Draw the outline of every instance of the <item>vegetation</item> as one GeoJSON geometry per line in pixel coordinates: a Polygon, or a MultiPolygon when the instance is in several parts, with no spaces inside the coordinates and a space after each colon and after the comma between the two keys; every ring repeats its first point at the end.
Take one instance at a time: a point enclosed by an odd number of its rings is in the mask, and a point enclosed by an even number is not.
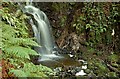
{"type": "MultiPolygon", "coordinates": [[[[105,3],[81,3],[83,2],[77,3],[72,3],[68,2],[70,3],[34,3],[34,5],[44,11],[47,15],[53,28],[53,33],[55,37],[56,41],[58,45],[61,49],[66,49],[72,53],[69,54],[72,54],[74,59],[79,60],[79,59],[83,59],[88,62],[87,63],[88,68],[84,71],[88,74],[85,76],[94,77],[120,77],[120,39],[120,29],[119,25],[120,19],[119,21],[120,15],[120,4],[118,3],[111,3],[113,2],[105,3]]],[[[2,35],[0,36],[2,40],[0,43],[1,48],[3,53],[1,56],[2,56],[2,60],[3,68],[2,67],[4,77],[14,77],[12,76],[21,77],[48,77],[51,75],[53,75],[53,71],[49,68],[45,66],[41,65],[34,65],[31,61],[30,55],[34,55],[38,56],[38,54],[31,48],[34,46],[39,46],[34,40],[36,39],[34,38],[29,38],[33,36],[31,35],[30,34],[30,26],[27,22],[26,19],[29,17],[23,13],[22,12],[19,7],[14,3],[2,3],[2,8],[0,11],[0,15],[2,15],[0,25],[0,29],[2,29],[2,35]]],[[[63,73],[64,76],[65,74],[66,69],[60,69],[63,73]]],[[[60,75],[59,73],[58,76],[60,75]]]]}
{"type": "Polygon", "coordinates": [[[88,63],[88,68],[86,71],[86,73],[92,76],[102,76],[107,77],[105,76],[112,77],[118,77],[120,72],[118,71],[120,71],[119,66],[120,68],[119,58],[120,60],[119,52],[120,54],[120,48],[119,43],[120,45],[119,37],[120,39],[119,29],[120,31],[119,24],[120,20],[118,19],[120,16],[119,7],[120,9],[120,4],[118,3],[92,3],[88,2],[90,3],[53,3],[51,4],[54,9],[53,8],[54,11],[53,12],[54,16],[59,16],[51,19],[53,20],[52,22],[54,29],[57,42],[59,46],[59,47],[67,49],[74,52],[73,53],[73,54],[76,59],[85,59],[88,63]],[[56,25],[56,23],[58,24],[60,25],[56,25]],[[113,63],[114,65],[114,66],[112,65],[113,63]]]}
{"type": "MultiPolygon", "coordinates": [[[[18,9],[14,9],[19,6],[16,5],[11,3],[8,3],[7,6],[3,6],[3,7],[0,11],[1,16],[2,14],[2,21],[0,23],[0,27],[2,30],[2,34],[1,39],[2,37],[2,42],[0,42],[2,47],[1,46],[3,55],[2,53],[3,60],[2,58],[3,64],[3,71],[3,77],[10,77],[14,76],[19,77],[37,77],[35,76],[44,77],[48,77],[53,71],[51,69],[41,65],[35,65],[31,62],[30,57],[30,55],[39,55],[37,52],[30,48],[33,46],[39,46],[34,40],[33,42],[33,38],[30,38],[28,34],[28,25],[25,21],[27,18],[27,16],[23,13],[22,12],[18,7],[18,9]],[[13,11],[11,11],[11,7],[12,9],[13,11]]],[[[4,2],[3,5],[5,4],[4,2]]]]}

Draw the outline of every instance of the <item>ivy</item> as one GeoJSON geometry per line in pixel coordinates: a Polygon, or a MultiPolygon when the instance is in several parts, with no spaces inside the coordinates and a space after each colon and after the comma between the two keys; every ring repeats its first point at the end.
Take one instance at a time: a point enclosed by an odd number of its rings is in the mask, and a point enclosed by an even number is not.
{"type": "Polygon", "coordinates": [[[110,27],[114,24],[115,20],[113,23],[114,18],[112,17],[118,16],[118,9],[115,5],[114,8],[112,3],[112,5],[109,5],[111,4],[107,5],[108,3],[84,3],[84,7],[82,9],[81,15],[80,13],[79,16],[74,18],[73,23],[72,21],[72,25],[76,30],[78,34],[80,34],[86,32],[87,36],[88,36],[87,41],[91,47],[91,45],[94,46],[92,45],[93,43],[95,47],[96,44],[107,43],[105,44],[110,44],[112,40],[112,34],[111,36],[112,30],[113,27],[110,27]],[[112,11],[111,12],[109,8],[111,7],[113,8],[112,11]],[[106,9],[108,10],[106,13],[106,9]],[[107,6],[107,8],[105,7],[107,6]]]}

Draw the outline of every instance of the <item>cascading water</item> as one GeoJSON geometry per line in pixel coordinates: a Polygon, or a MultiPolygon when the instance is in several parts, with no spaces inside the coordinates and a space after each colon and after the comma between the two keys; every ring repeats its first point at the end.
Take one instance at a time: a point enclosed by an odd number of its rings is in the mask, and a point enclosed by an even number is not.
{"type": "Polygon", "coordinates": [[[34,34],[34,35],[36,39],[36,42],[42,47],[35,47],[35,49],[39,54],[40,52],[40,54],[42,58],[41,57],[40,61],[44,60],[48,60],[46,59],[51,60],[48,58],[52,58],[52,59],[56,57],[58,58],[62,58],[62,56],[59,56],[53,53],[56,52],[53,50],[58,48],[56,44],[55,43],[54,39],[52,35],[52,29],[50,25],[49,21],[46,15],[43,11],[41,11],[37,8],[33,7],[35,6],[28,5],[26,6],[25,7],[23,11],[29,14],[31,14],[36,22],[36,25],[33,21],[33,19],[30,19],[30,23],[32,27],[34,34]]]}
{"type": "Polygon", "coordinates": [[[38,9],[34,7],[29,5],[30,6],[25,6],[26,12],[32,15],[33,15],[34,18],[37,23],[35,26],[33,22],[31,18],[31,21],[32,27],[34,31],[35,37],[36,38],[39,45],[43,46],[43,47],[47,50],[40,53],[45,54],[47,53],[48,55],[51,51],[52,53],[52,49],[53,50],[55,46],[54,41],[52,37],[53,37],[51,33],[49,28],[51,28],[48,20],[46,16],[43,12],[38,9]]]}
{"type": "Polygon", "coordinates": [[[52,66],[59,65],[57,66],[62,66],[66,64],[67,65],[79,65],[79,63],[72,59],[67,55],[61,55],[57,53],[59,52],[55,51],[55,49],[59,49],[55,43],[54,38],[52,34],[52,29],[50,25],[49,21],[46,15],[43,11],[41,11],[37,8],[35,8],[35,7],[31,5],[27,5],[23,10],[23,12],[27,13],[28,14],[32,15],[32,18],[30,19],[30,23],[32,27],[34,34],[35,39],[36,37],[36,42],[42,47],[34,47],[35,51],[37,51],[41,56],[38,61],[43,64],[47,66],[51,65],[52,66]]]}
{"type": "MultiPolygon", "coordinates": [[[[76,61],[68,56],[69,55],[60,55],[56,49],[59,49],[55,43],[54,38],[52,34],[52,29],[50,25],[49,21],[45,13],[37,8],[35,8],[35,7],[31,5],[28,5],[24,7],[23,12],[27,13],[28,14],[32,15],[30,19],[29,18],[34,34],[35,39],[36,37],[36,42],[42,47],[34,47],[34,50],[40,54],[41,56],[38,60],[38,62],[44,65],[55,68],[56,67],[65,66],[63,67],[67,66],[65,67],[71,66],[69,67],[73,66],[77,66],[76,69],[78,68],[79,69],[78,67],[82,65],[77,61],[76,61]]],[[[77,76],[82,75],[86,75],[86,72],[85,74],[83,69],[86,69],[87,67],[86,62],[84,67],[83,65],[82,68],[82,69],[75,74],[77,76]]],[[[84,62],[86,61],[82,60],[84,64],[84,62]]]]}

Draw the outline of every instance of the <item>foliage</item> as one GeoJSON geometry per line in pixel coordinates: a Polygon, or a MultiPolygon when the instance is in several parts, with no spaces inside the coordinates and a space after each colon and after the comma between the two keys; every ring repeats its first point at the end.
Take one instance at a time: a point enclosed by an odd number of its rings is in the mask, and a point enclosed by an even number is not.
{"type": "Polygon", "coordinates": [[[100,44],[104,43],[106,45],[112,44],[113,39],[113,35],[112,34],[113,30],[115,30],[114,23],[115,23],[119,22],[114,18],[117,18],[119,15],[118,7],[119,8],[115,3],[92,3],[88,2],[90,3],[53,3],[52,6],[53,10],[54,10],[59,13],[58,17],[59,21],[59,26],[63,27],[64,28],[71,28],[69,29],[75,31],[78,35],[82,34],[86,35],[86,42],[87,40],[86,44],[89,46],[94,47],[100,44]],[[72,19],[72,22],[69,23],[69,19],[70,20],[72,19]],[[71,11],[76,11],[74,12],[71,11]],[[73,18],[71,18],[72,16],[73,18]],[[68,16],[69,15],[71,16],[68,16]]]}
{"type": "Polygon", "coordinates": [[[103,36],[103,32],[104,34],[108,31],[106,30],[110,30],[111,32],[111,27],[108,25],[110,25],[109,23],[110,21],[108,19],[109,15],[106,14],[109,14],[109,10],[108,13],[105,13],[104,6],[106,6],[106,4],[102,3],[84,3],[84,8],[83,6],[82,11],[78,18],[75,19],[73,23],[73,27],[75,27],[78,32],[79,33],[86,32],[86,33],[88,37],[87,36],[87,41],[90,43],[87,43],[91,46],[93,46],[93,44],[100,43],[104,42],[103,41],[101,41],[105,39],[101,37],[106,37],[104,36],[103,36]]]}
{"type": "MultiPolygon", "coordinates": [[[[107,64],[102,60],[98,58],[91,58],[91,60],[88,60],[88,70],[87,68],[86,73],[90,74],[91,76],[95,75],[93,76],[107,77],[105,76],[112,77],[118,77],[118,75],[119,73],[111,71],[111,69],[110,71],[108,66],[107,68],[107,64]]],[[[117,68],[116,71],[119,71],[117,68]]]]}
{"type": "MultiPolygon", "coordinates": [[[[54,3],[52,7],[57,11],[52,13],[56,14],[58,13],[58,15],[59,23],[56,22],[55,27],[57,27],[57,23],[59,27],[64,29],[61,30],[61,34],[60,33],[58,37],[60,37],[61,36],[61,38],[67,40],[65,41],[60,41],[60,43],[62,42],[66,47],[64,48],[69,48],[69,50],[71,50],[75,52],[76,53],[72,53],[72,54],[81,59],[82,58],[87,60],[88,62],[88,67],[89,65],[88,71],[89,71],[88,75],[93,76],[102,76],[117,77],[119,76],[120,66],[118,60],[119,62],[120,38],[120,34],[119,30],[120,30],[119,24],[120,20],[119,21],[120,13],[120,4],[118,3],[108,2],[110,3],[99,3],[89,2],[85,3],[85,2],[83,3],[72,3],[74,4],[68,3],[54,3]],[[65,33],[62,33],[66,28],[70,28],[68,30],[68,35],[64,37],[65,33]],[[78,47],[78,50],[72,48],[72,46],[74,46],[78,47]],[[75,40],[73,38],[75,36],[73,35],[77,34],[76,38],[75,40]],[[71,36],[70,34],[74,33],[75,33],[71,36]],[[81,40],[84,40],[84,39],[86,40],[81,42],[81,40]],[[74,42],[75,41],[80,41],[75,43],[74,42]],[[70,14],[71,14],[71,16],[67,16],[70,14]],[[72,38],[74,40],[72,42],[72,38]],[[72,21],[69,20],[73,19],[72,20],[72,21]],[[63,35],[64,38],[62,38],[63,35]],[[114,51],[116,53],[113,53],[114,51]],[[108,64],[109,62],[110,66],[108,64]],[[117,53],[116,51],[117,48],[117,53]],[[113,54],[111,55],[112,52],[113,54]]],[[[60,32],[60,31],[59,31],[56,33],[60,32]]]]}
{"type": "MultiPolygon", "coordinates": [[[[27,18],[27,16],[26,15],[22,13],[22,11],[18,9],[19,10],[14,9],[16,10],[12,12],[9,10],[12,10],[11,7],[3,7],[0,11],[1,16],[2,14],[2,19],[1,19],[2,21],[0,23],[0,29],[2,29],[2,36],[0,36],[0,37],[2,40],[2,42],[0,42],[3,53],[3,59],[10,62],[10,63],[15,67],[11,69],[10,67],[9,72],[10,73],[6,72],[9,74],[13,73],[16,77],[27,77],[31,76],[35,77],[39,76],[42,77],[46,77],[52,73],[52,70],[51,69],[41,65],[35,65],[31,63],[30,59],[30,55],[40,55],[37,52],[30,48],[33,46],[39,46],[34,40],[33,42],[33,38],[29,38],[28,35],[28,28],[27,24],[28,25],[25,21],[27,18]]],[[[9,6],[15,4],[8,3],[9,6]]],[[[15,8],[14,6],[13,8],[15,8]]]]}
{"type": "Polygon", "coordinates": [[[53,2],[52,7],[54,11],[59,13],[58,17],[59,21],[58,19],[60,27],[64,27],[63,28],[68,27],[66,25],[70,24],[68,22],[70,19],[73,19],[69,17],[72,17],[68,15],[73,15],[69,13],[72,11],[73,7],[75,4],[76,3],[72,2],[66,3],[62,2],[60,3],[54,3],[53,2]],[[68,19],[69,19],[69,20],[68,20],[68,19]]]}
{"type": "Polygon", "coordinates": [[[26,63],[22,69],[16,70],[12,69],[11,68],[10,73],[14,73],[16,76],[21,77],[37,77],[35,76],[40,77],[47,77],[48,74],[49,76],[52,72],[53,71],[49,68],[41,65],[35,65],[32,63],[26,63]]]}
{"type": "Polygon", "coordinates": [[[67,20],[67,16],[66,16],[68,8],[69,8],[69,3],[54,3],[53,2],[52,7],[55,11],[60,13],[59,20],[60,20],[59,23],[60,26],[63,27],[65,26],[67,20]],[[64,11],[64,12],[63,13],[63,11],[64,11]]]}

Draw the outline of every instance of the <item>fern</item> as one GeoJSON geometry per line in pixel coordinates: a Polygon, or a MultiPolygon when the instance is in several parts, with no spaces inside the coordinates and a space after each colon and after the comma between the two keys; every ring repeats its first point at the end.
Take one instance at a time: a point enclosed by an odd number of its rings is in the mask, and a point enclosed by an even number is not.
{"type": "MultiPolygon", "coordinates": [[[[51,72],[52,73],[54,72],[49,68],[45,66],[39,65],[35,65],[32,63],[26,63],[23,68],[19,69],[21,70],[16,70],[12,69],[11,68],[10,73],[12,73],[19,77],[47,77],[47,75],[50,75],[51,72]]],[[[54,75],[52,74],[51,75],[54,75]]]]}
{"type": "Polygon", "coordinates": [[[52,73],[53,73],[51,69],[47,67],[40,65],[35,65],[32,63],[31,63],[30,59],[30,55],[40,55],[32,49],[30,48],[33,46],[39,46],[34,40],[33,42],[33,38],[29,38],[28,35],[28,31],[27,33],[28,28],[27,28],[25,20],[28,17],[19,10],[16,11],[18,12],[13,13],[9,13],[9,8],[4,8],[0,10],[0,14],[2,15],[2,21],[0,23],[0,34],[1,32],[1,28],[2,30],[2,35],[0,35],[0,46],[1,44],[0,48],[2,48],[3,56],[4,58],[3,59],[11,61],[9,62],[14,65],[15,69],[9,69],[9,74],[11,73],[15,75],[17,77],[46,77],[52,73]]]}
{"type": "Polygon", "coordinates": [[[17,16],[13,16],[17,14],[14,14],[10,13],[12,14],[8,13],[8,8],[4,8],[1,10],[2,14],[1,12],[2,18],[3,20],[7,22],[10,26],[13,26],[16,31],[16,35],[20,37],[27,37],[28,35],[28,33],[26,32],[28,29],[25,22],[24,23],[24,19],[25,19],[28,17],[24,14],[21,14],[21,17],[18,18],[17,16]]]}
{"type": "Polygon", "coordinates": [[[2,38],[4,39],[8,39],[12,37],[15,37],[15,32],[14,28],[9,26],[10,25],[3,23],[5,22],[0,22],[0,27],[2,30],[2,38]]]}
{"type": "Polygon", "coordinates": [[[38,55],[35,51],[29,48],[26,48],[19,45],[22,45],[27,47],[28,45],[35,46],[39,46],[36,42],[29,38],[15,38],[15,32],[14,28],[13,28],[10,26],[4,23],[1,23],[5,26],[1,28],[4,29],[2,31],[3,35],[2,36],[3,39],[2,40],[4,44],[2,49],[4,50],[2,51],[9,55],[15,57],[25,58],[30,59],[29,54],[34,55],[38,55]]]}
{"type": "Polygon", "coordinates": [[[5,53],[11,56],[16,57],[25,58],[30,59],[29,55],[38,55],[35,51],[29,48],[27,48],[19,46],[13,46],[9,47],[6,47],[4,50],[5,53]]]}
{"type": "Polygon", "coordinates": [[[28,75],[31,76],[32,74],[33,78],[36,72],[37,74],[37,76],[42,77],[47,77],[47,75],[51,75],[49,74],[54,72],[49,68],[45,66],[39,65],[35,65],[32,63],[29,63],[25,64],[25,65],[23,69],[25,72],[29,72],[32,73],[28,75]],[[46,74],[46,75],[45,76],[45,74],[46,74]]]}
{"type": "Polygon", "coordinates": [[[18,45],[31,46],[39,46],[37,43],[30,38],[12,38],[8,41],[11,41],[9,43],[16,45],[17,44],[18,45]]]}
{"type": "MultiPolygon", "coordinates": [[[[27,75],[24,71],[20,70],[15,69],[17,70],[11,69],[9,73],[10,74],[12,74],[12,72],[15,76],[20,77],[27,77],[27,75]]],[[[23,78],[26,79],[28,78],[23,78]]]]}
{"type": "MultiPolygon", "coordinates": [[[[2,28],[2,37],[1,35],[3,44],[1,42],[0,44],[4,45],[2,47],[3,52],[8,55],[12,56],[13,58],[16,57],[25,58],[30,59],[29,55],[38,55],[35,51],[30,48],[30,46],[39,46],[37,43],[30,38],[26,38],[24,36],[19,37],[20,36],[16,33],[21,31],[19,30],[18,29],[18,28],[11,26],[10,21],[11,23],[11,19],[13,22],[12,18],[16,19],[14,18],[16,17],[11,17],[13,16],[7,13],[5,13],[4,16],[1,17],[5,20],[6,19],[9,24],[7,24],[4,22],[0,22],[1,26],[0,24],[0,28],[2,28]],[[21,38],[23,37],[25,38],[21,38]]],[[[20,27],[22,23],[24,25],[26,23],[21,22],[23,23],[19,22],[19,20],[17,20],[18,23],[16,24],[20,24],[20,27]]],[[[25,26],[21,26],[23,27],[27,28],[25,26]]],[[[21,30],[23,29],[22,27],[21,30]]],[[[26,31],[25,33],[27,33],[26,31]]]]}
{"type": "Polygon", "coordinates": [[[39,65],[35,65],[32,63],[29,63],[25,64],[25,65],[23,69],[26,71],[33,72],[45,72],[43,73],[53,72],[51,69],[45,66],[39,65]]]}

